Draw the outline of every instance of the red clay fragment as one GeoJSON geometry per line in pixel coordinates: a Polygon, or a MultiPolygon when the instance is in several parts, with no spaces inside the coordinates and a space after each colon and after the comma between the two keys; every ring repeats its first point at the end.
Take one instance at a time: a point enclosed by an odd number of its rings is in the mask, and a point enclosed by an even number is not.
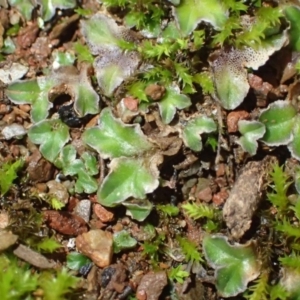
{"type": "Polygon", "coordinates": [[[68,235],[72,235],[76,236],[83,233],[87,232],[88,230],[86,223],[82,218],[76,215],[74,215],[68,212],[60,212],[52,210],[48,210],[43,212],[43,215],[47,222],[48,226],[62,234],[68,235]]]}
{"type": "Polygon", "coordinates": [[[238,121],[241,120],[248,119],[249,117],[249,113],[246,111],[233,111],[229,113],[227,117],[227,124],[228,132],[230,133],[234,133],[238,131],[238,121]]]}
{"type": "Polygon", "coordinates": [[[124,104],[128,110],[129,109],[130,111],[134,111],[134,112],[138,110],[138,103],[139,103],[138,99],[136,99],[132,97],[127,97],[123,99],[124,104]]]}
{"type": "Polygon", "coordinates": [[[101,222],[106,223],[112,221],[114,217],[114,214],[106,209],[102,206],[99,204],[95,204],[93,208],[96,215],[100,220],[101,222]]]}

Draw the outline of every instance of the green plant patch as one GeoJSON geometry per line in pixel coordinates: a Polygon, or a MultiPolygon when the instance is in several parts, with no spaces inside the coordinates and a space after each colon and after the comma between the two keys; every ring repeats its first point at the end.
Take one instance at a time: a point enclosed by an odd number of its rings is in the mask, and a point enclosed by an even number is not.
{"type": "Polygon", "coordinates": [[[205,22],[210,23],[213,27],[217,29],[222,27],[228,16],[228,12],[226,8],[220,1],[216,0],[203,0],[205,1],[197,0],[196,2],[192,0],[181,0],[180,4],[174,8],[174,16],[179,25],[179,27],[183,35],[189,35],[196,27],[200,22],[205,22]]]}
{"type": "Polygon", "coordinates": [[[287,31],[272,36],[266,39],[254,49],[249,47],[243,47],[239,49],[231,48],[230,50],[224,49],[219,50],[211,54],[209,61],[213,71],[216,90],[217,94],[222,106],[226,109],[232,110],[239,106],[243,101],[247,94],[250,86],[249,86],[246,67],[256,70],[261,66],[264,65],[272,54],[282,48],[288,40],[287,31]]]}
{"type": "Polygon", "coordinates": [[[102,155],[103,158],[114,158],[123,156],[130,157],[141,154],[152,149],[153,145],[149,142],[148,142],[146,137],[143,133],[138,125],[127,125],[115,118],[109,108],[104,108],[101,112],[99,119],[99,126],[85,130],[82,136],[83,141],[102,155]]]}
{"type": "Polygon", "coordinates": [[[60,153],[58,158],[55,160],[55,164],[58,168],[62,169],[64,175],[68,176],[69,175],[74,175],[78,173],[83,166],[83,164],[82,160],[76,158],[77,154],[75,147],[72,145],[68,145],[64,147],[63,148],[60,153]]]}
{"type": "Polygon", "coordinates": [[[29,139],[34,143],[40,145],[39,149],[42,155],[48,160],[53,163],[61,151],[64,146],[69,140],[69,130],[67,126],[59,119],[54,119],[50,120],[45,120],[35,124],[29,129],[28,134],[29,139]]]}
{"type": "Polygon", "coordinates": [[[118,48],[118,41],[122,39],[122,33],[127,30],[122,26],[119,27],[115,21],[111,18],[101,13],[97,13],[87,20],[81,21],[81,33],[85,38],[92,54],[96,55],[100,53],[106,49],[110,49],[112,52],[118,48]]]}
{"type": "Polygon", "coordinates": [[[133,248],[137,245],[137,241],[132,237],[131,236],[126,230],[124,230],[114,233],[113,238],[113,243],[114,253],[118,253],[122,251],[123,250],[125,250],[133,248]]]}
{"type": "Polygon", "coordinates": [[[126,215],[140,222],[144,221],[149,215],[151,212],[153,208],[153,204],[147,199],[129,199],[123,202],[122,201],[122,205],[126,207],[126,215]]]}
{"type": "Polygon", "coordinates": [[[76,5],[76,0],[40,0],[41,5],[42,9],[42,17],[44,21],[49,21],[55,15],[56,9],[70,9],[75,7],[76,5]]]}
{"type": "Polygon", "coordinates": [[[12,185],[14,180],[18,177],[17,173],[23,166],[24,162],[20,159],[12,163],[8,162],[4,163],[1,164],[0,169],[0,188],[1,196],[5,195],[8,192],[12,185]]]}
{"type": "Polygon", "coordinates": [[[72,292],[72,289],[76,288],[79,279],[73,276],[68,272],[66,268],[62,268],[62,269],[55,272],[54,274],[49,272],[43,272],[39,277],[39,284],[43,291],[45,300],[51,300],[66,299],[68,293],[72,292]]]}
{"type": "Polygon", "coordinates": [[[65,205],[65,203],[64,203],[59,199],[58,199],[55,197],[51,197],[49,201],[49,203],[53,209],[57,210],[61,210],[65,205]]]}
{"type": "Polygon", "coordinates": [[[77,252],[70,252],[67,256],[67,266],[69,269],[78,271],[81,268],[90,263],[91,263],[91,260],[89,258],[82,254],[77,252]]]}
{"type": "Polygon", "coordinates": [[[284,166],[279,166],[277,162],[276,164],[273,165],[273,168],[270,173],[270,177],[272,184],[271,186],[272,190],[271,192],[267,193],[267,197],[270,202],[275,206],[282,215],[284,215],[284,213],[288,207],[289,203],[290,203],[288,197],[287,193],[288,189],[292,182],[290,180],[288,175],[284,172],[283,167],[284,166]]]}
{"type": "Polygon", "coordinates": [[[86,9],[78,7],[79,8],[74,9],[75,12],[79,15],[84,17],[88,17],[92,14],[92,10],[90,9],[86,9]]]}
{"type": "Polygon", "coordinates": [[[77,58],[79,62],[86,62],[91,64],[94,62],[94,58],[92,54],[91,54],[89,49],[86,45],[82,45],[82,43],[78,42],[77,42],[73,44],[74,50],[76,53],[77,58]]]}
{"type": "Polygon", "coordinates": [[[55,252],[57,250],[63,246],[57,242],[54,238],[47,238],[49,237],[45,238],[40,242],[37,245],[37,249],[42,252],[51,253],[55,252]]]}
{"type": "Polygon", "coordinates": [[[5,54],[11,54],[15,52],[16,48],[16,46],[13,40],[9,35],[6,39],[5,37],[4,44],[3,48],[2,46],[1,52],[5,54]]]}
{"type": "Polygon", "coordinates": [[[290,44],[294,51],[300,51],[300,39],[299,35],[300,31],[300,26],[299,21],[300,15],[300,11],[299,7],[291,6],[289,6],[284,9],[284,13],[291,25],[290,32],[290,44]]]}
{"type": "Polygon", "coordinates": [[[157,169],[157,165],[158,159],[153,157],[133,158],[122,157],[120,158],[114,158],[109,165],[110,171],[100,187],[97,194],[98,200],[102,205],[111,207],[121,203],[128,198],[131,197],[139,199],[144,199],[147,193],[151,193],[158,187],[159,181],[158,182],[159,173],[157,169]]]}
{"type": "Polygon", "coordinates": [[[202,150],[202,147],[201,134],[206,133],[210,133],[216,131],[217,129],[215,122],[212,119],[205,116],[198,116],[189,120],[183,129],[182,134],[183,141],[185,145],[194,151],[198,152],[202,150]]]}
{"type": "Polygon", "coordinates": [[[171,217],[176,217],[179,213],[179,209],[178,207],[171,204],[165,204],[167,205],[158,204],[160,205],[156,205],[156,209],[167,215],[171,217]]]}
{"type": "Polygon", "coordinates": [[[237,142],[242,147],[244,151],[248,152],[251,155],[255,155],[257,151],[258,145],[257,140],[263,137],[266,131],[264,124],[260,122],[256,121],[254,121],[240,120],[238,123],[238,127],[239,131],[242,135],[243,136],[239,138],[237,142]]]}
{"type": "Polygon", "coordinates": [[[154,265],[158,262],[160,254],[162,254],[164,251],[164,244],[165,238],[166,238],[164,234],[158,234],[154,239],[147,241],[144,242],[143,247],[143,255],[149,257],[154,265]]]}
{"type": "Polygon", "coordinates": [[[97,180],[91,176],[98,175],[97,160],[94,156],[87,152],[83,153],[80,159],[75,157],[77,157],[76,148],[72,145],[66,145],[62,150],[59,156],[55,161],[55,164],[57,167],[62,169],[64,175],[69,176],[67,175],[78,176],[75,185],[75,192],[80,193],[84,192],[88,194],[95,192],[98,188],[97,180]]]}
{"type": "Polygon", "coordinates": [[[8,3],[12,6],[16,8],[24,17],[27,20],[31,20],[32,12],[34,8],[35,7],[31,1],[27,0],[8,0],[8,3]]]}
{"type": "MultiPolygon", "coordinates": [[[[270,298],[267,297],[271,294],[270,291],[270,287],[268,283],[269,275],[267,271],[266,272],[262,272],[258,279],[256,279],[252,285],[248,287],[247,291],[242,296],[249,300],[253,300],[257,299],[266,300],[270,298]]],[[[276,298],[278,297],[273,298],[271,297],[270,299],[278,299],[276,298]]],[[[277,298],[279,299],[281,299],[281,298],[277,298]]]]}
{"type": "Polygon", "coordinates": [[[297,112],[296,109],[287,101],[279,100],[267,106],[269,107],[262,111],[258,120],[263,123],[266,128],[266,132],[262,139],[263,142],[270,146],[287,145],[292,140],[293,136],[293,129],[297,112]]]}
{"type": "Polygon", "coordinates": [[[16,81],[9,85],[6,90],[7,97],[15,104],[30,104],[32,108],[31,109],[31,118],[34,123],[44,120],[48,115],[48,110],[52,107],[52,103],[48,102],[48,94],[50,90],[54,85],[54,82],[45,77],[38,77],[37,79],[31,80],[16,81]]]}
{"type": "Polygon", "coordinates": [[[193,82],[198,83],[201,87],[204,94],[213,94],[214,92],[214,85],[212,77],[210,73],[206,72],[201,72],[203,73],[198,73],[193,76],[193,82]]]}
{"type": "Polygon", "coordinates": [[[53,51],[55,52],[52,52],[53,63],[52,64],[53,69],[57,69],[63,66],[66,66],[73,65],[75,60],[75,56],[73,53],[69,52],[53,51]]]}
{"type": "Polygon", "coordinates": [[[127,78],[134,74],[134,72],[137,68],[140,62],[139,56],[137,52],[129,52],[125,53],[118,49],[113,50],[105,50],[104,54],[97,57],[94,62],[94,67],[96,71],[96,75],[97,81],[104,95],[108,97],[111,97],[116,88],[127,78]]]}
{"type": "Polygon", "coordinates": [[[0,266],[2,271],[0,275],[0,287],[1,299],[6,300],[15,300],[32,299],[34,293],[39,289],[43,289],[43,300],[62,300],[67,298],[70,291],[76,287],[79,280],[67,272],[66,269],[56,270],[54,274],[48,271],[33,272],[26,263],[20,263],[16,257],[1,254],[0,259],[0,266]]]}
{"type": "Polygon", "coordinates": [[[292,129],[293,135],[293,140],[288,144],[288,148],[290,151],[293,157],[300,161],[300,116],[298,115],[297,115],[293,123],[293,131],[292,129]]]}
{"type": "Polygon", "coordinates": [[[120,41],[130,42],[133,40],[133,36],[128,29],[122,26],[118,26],[113,19],[103,14],[99,13],[93,16],[88,20],[81,22],[81,31],[92,54],[95,55],[101,54],[94,60],[94,68],[96,72],[96,76],[98,83],[104,94],[109,97],[113,94],[114,90],[127,78],[131,76],[137,68],[140,62],[140,59],[138,53],[133,51],[122,51],[119,46],[120,41]]]}
{"type": "Polygon", "coordinates": [[[197,248],[197,245],[192,241],[187,238],[177,236],[176,239],[177,240],[187,262],[203,262],[203,258],[201,253],[200,252],[197,248]]]}
{"type": "Polygon", "coordinates": [[[75,77],[69,85],[73,90],[75,95],[74,102],[74,108],[80,117],[83,117],[89,114],[96,114],[100,112],[99,101],[100,99],[98,94],[96,93],[91,84],[88,75],[88,64],[85,64],[80,70],[79,78],[75,77]]]}
{"type": "Polygon", "coordinates": [[[16,36],[18,33],[20,29],[20,25],[18,24],[16,24],[10,27],[10,28],[6,30],[6,34],[8,37],[12,36],[16,36]]]}
{"type": "Polygon", "coordinates": [[[183,204],[182,207],[185,213],[191,218],[195,220],[201,219],[202,218],[206,218],[211,220],[215,218],[216,214],[216,213],[215,209],[214,209],[208,205],[203,203],[195,204],[197,203],[185,203],[187,204],[183,204]]]}
{"type": "Polygon", "coordinates": [[[245,291],[249,282],[255,279],[259,276],[260,272],[261,263],[254,250],[254,246],[251,242],[246,245],[236,244],[232,245],[229,244],[226,237],[222,236],[212,236],[206,235],[203,240],[203,248],[206,259],[210,266],[212,266],[215,270],[216,287],[219,293],[223,297],[233,297],[245,291]]]}
{"type": "Polygon", "coordinates": [[[51,71],[53,72],[46,78],[55,82],[54,89],[58,88],[58,92],[54,92],[54,98],[59,95],[55,95],[63,92],[59,90],[63,82],[65,84],[65,88],[67,92],[74,100],[74,108],[79,117],[83,117],[89,114],[97,114],[100,110],[99,99],[100,101],[99,95],[96,93],[91,84],[88,75],[88,70],[89,66],[88,63],[82,64],[81,63],[80,72],[73,66],[69,66],[62,68],[51,71]]]}
{"type": "Polygon", "coordinates": [[[191,104],[190,98],[185,95],[180,93],[180,89],[179,88],[174,86],[171,86],[166,88],[166,94],[162,100],[158,103],[159,108],[162,119],[165,124],[169,124],[173,119],[175,115],[176,111],[176,109],[183,109],[189,107],[191,104]]]}
{"type": "Polygon", "coordinates": [[[295,187],[298,194],[300,194],[300,169],[298,166],[295,171],[294,177],[295,183],[295,187]]]}
{"type": "Polygon", "coordinates": [[[170,280],[177,282],[181,284],[183,284],[185,279],[189,276],[189,272],[183,270],[183,269],[182,265],[178,265],[176,268],[172,267],[168,272],[168,276],[170,280]]]}
{"type": "Polygon", "coordinates": [[[20,267],[16,258],[9,258],[3,254],[1,254],[0,259],[1,274],[0,275],[0,288],[1,298],[4,300],[18,300],[25,299],[30,296],[32,292],[36,290],[38,285],[38,274],[32,274],[30,270],[27,265],[20,267]]]}

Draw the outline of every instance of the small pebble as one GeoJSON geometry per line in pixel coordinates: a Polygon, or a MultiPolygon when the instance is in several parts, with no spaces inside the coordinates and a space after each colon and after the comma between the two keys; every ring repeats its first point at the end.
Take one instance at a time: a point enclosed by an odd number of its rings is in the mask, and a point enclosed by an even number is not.
{"type": "Polygon", "coordinates": [[[88,223],[90,219],[91,209],[91,201],[87,199],[79,201],[79,202],[76,206],[74,210],[75,214],[76,214],[81,217],[88,223]]]}
{"type": "Polygon", "coordinates": [[[111,263],[113,252],[113,238],[111,233],[106,231],[95,229],[97,230],[90,230],[89,232],[81,234],[82,235],[77,236],[76,241],[76,246],[79,251],[80,252],[90,258],[98,267],[103,268],[109,266],[111,263]]]}

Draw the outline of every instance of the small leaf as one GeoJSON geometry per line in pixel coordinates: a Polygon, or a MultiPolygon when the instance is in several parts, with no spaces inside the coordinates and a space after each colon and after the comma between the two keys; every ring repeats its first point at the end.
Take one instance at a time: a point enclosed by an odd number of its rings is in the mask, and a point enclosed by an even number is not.
{"type": "Polygon", "coordinates": [[[262,140],[265,143],[270,146],[287,145],[292,140],[293,136],[293,129],[295,121],[295,117],[297,113],[296,109],[287,101],[279,100],[267,106],[268,108],[262,111],[258,120],[264,124],[266,128],[266,132],[262,140]]]}
{"type": "Polygon", "coordinates": [[[32,121],[36,123],[44,119],[48,116],[48,110],[52,107],[52,103],[48,102],[48,93],[55,83],[52,80],[45,77],[39,77],[39,78],[32,80],[16,81],[9,85],[6,90],[6,94],[11,101],[16,104],[31,104],[32,107],[31,112],[32,121]]]}
{"type": "Polygon", "coordinates": [[[99,171],[98,168],[98,163],[96,157],[87,152],[84,152],[81,156],[82,161],[83,159],[85,169],[87,173],[87,174],[92,175],[97,175],[99,171]]]}
{"type": "Polygon", "coordinates": [[[138,125],[128,125],[124,124],[119,120],[113,117],[111,110],[108,108],[103,109],[99,118],[99,126],[88,129],[83,133],[82,138],[85,143],[96,150],[97,152],[101,154],[104,159],[124,156],[128,157],[138,155],[151,149],[152,145],[149,143],[138,125]]]}
{"type": "Polygon", "coordinates": [[[99,113],[100,109],[99,104],[99,95],[96,93],[91,84],[87,74],[88,72],[88,64],[81,67],[79,78],[77,84],[71,84],[71,88],[74,90],[75,98],[74,108],[80,117],[84,117],[88,114],[95,114],[99,113]]]}
{"type": "Polygon", "coordinates": [[[215,269],[216,287],[219,293],[223,297],[233,297],[246,290],[248,283],[258,277],[260,273],[260,266],[261,264],[256,255],[253,248],[254,248],[252,244],[244,245],[238,244],[230,245],[228,242],[226,237],[220,236],[211,236],[207,235],[203,240],[203,248],[205,256],[209,264],[215,269]]]}
{"type": "Polygon", "coordinates": [[[10,27],[10,28],[6,30],[6,36],[10,37],[11,36],[16,36],[18,33],[20,29],[20,25],[18,24],[14,24],[14,25],[10,27]]]}
{"type": "Polygon", "coordinates": [[[300,168],[298,168],[300,167],[296,168],[295,173],[295,178],[294,176],[295,183],[295,187],[297,191],[297,192],[300,196],[300,168]]]}
{"type": "Polygon", "coordinates": [[[94,60],[94,58],[91,54],[89,48],[85,45],[80,44],[82,43],[77,42],[73,44],[75,52],[76,52],[78,60],[81,62],[85,62],[84,61],[88,63],[93,64],[94,60]]]}
{"type": "Polygon", "coordinates": [[[63,66],[73,65],[75,60],[75,55],[69,52],[54,51],[52,52],[53,64],[52,62],[53,69],[57,69],[63,66]]]}
{"type": "Polygon", "coordinates": [[[8,192],[12,185],[14,180],[18,177],[17,173],[22,167],[24,163],[20,158],[13,163],[11,163],[7,162],[2,164],[0,168],[0,188],[1,196],[5,195],[8,192]]]}
{"type": "Polygon", "coordinates": [[[88,75],[88,71],[89,67],[88,63],[84,63],[86,64],[81,64],[80,72],[78,75],[78,70],[72,66],[66,66],[62,68],[55,70],[46,78],[51,78],[52,81],[55,82],[54,87],[58,87],[64,84],[66,89],[70,95],[74,98],[74,108],[77,113],[79,117],[83,117],[89,114],[96,114],[100,111],[99,102],[100,99],[98,94],[94,90],[90,82],[88,75]]]}
{"type": "Polygon", "coordinates": [[[215,123],[212,119],[205,116],[198,116],[193,119],[189,120],[183,129],[182,136],[185,145],[194,151],[200,152],[202,148],[201,135],[201,134],[205,133],[209,133],[217,130],[216,124],[215,123]]]}
{"type": "Polygon", "coordinates": [[[84,168],[84,164],[83,163],[80,159],[76,159],[76,155],[77,155],[75,147],[71,144],[66,146],[65,146],[60,153],[59,157],[55,160],[55,165],[63,170],[63,174],[67,176],[69,175],[73,175],[77,174],[80,170],[84,168]]]}
{"type": "Polygon", "coordinates": [[[78,270],[91,262],[91,260],[87,257],[80,253],[76,252],[70,252],[67,256],[67,266],[69,269],[78,271],[78,270]]]}
{"type": "Polygon", "coordinates": [[[180,91],[178,87],[171,86],[166,88],[166,94],[162,100],[158,103],[159,108],[162,119],[165,124],[169,124],[172,120],[173,119],[176,112],[176,109],[183,109],[190,106],[191,104],[190,98],[185,95],[181,94],[180,95],[180,91]]]}
{"type": "Polygon", "coordinates": [[[187,204],[183,204],[182,207],[187,215],[191,218],[195,220],[197,220],[201,218],[214,219],[215,215],[215,210],[207,204],[203,203],[195,204],[197,203],[185,203],[187,204]]]}
{"type": "Polygon", "coordinates": [[[286,17],[290,23],[290,41],[289,45],[291,46],[294,51],[300,51],[300,26],[299,21],[300,15],[300,11],[299,7],[291,6],[289,6],[285,8],[284,11],[286,17]]]}
{"type": "Polygon", "coordinates": [[[228,13],[225,7],[223,6],[221,1],[215,0],[182,0],[180,4],[175,8],[173,13],[177,22],[178,22],[181,31],[185,36],[190,34],[196,27],[199,23],[203,21],[209,23],[216,29],[221,28],[224,23],[227,19],[228,13]]]}
{"type": "Polygon", "coordinates": [[[80,193],[84,192],[88,194],[95,192],[98,188],[98,184],[95,178],[92,177],[92,175],[96,175],[98,173],[97,162],[95,157],[86,152],[82,153],[81,159],[76,159],[77,154],[74,145],[66,145],[62,150],[59,157],[55,161],[55,165],[63,170],[63,175],[77,175],[78,177],[75,184],[75,192],[80,193]]]}
{"type": "Polygon", "coordinates": [[[168,204],[164,205],[156,205],[156,209],[160,210],[162,212],[167,215],[171,217],[176,217],[179,213],[179,209],[178,207],[171,204],[168,204]]]}
{"type": "Polygon", "coordinates": [[[44,21],[49,21],[55,14],[56,9],[67,9],[74,8],[76,5],[76,0],[41,0],[39,1],[42,7],[42,14],[44,21]]]}
{"type": "Polygon", "coordinates": [[[43,297],[50,300],[55,299],[65,299],[67,294],[69,294],[76,286],[79,281],[79,278],[77,278],[70,273],[68,273],[66,268],[62,268],[61,270],[56,271],[56,274],[50,273],[44,273],[42,277],[40,278],[39,279],[39,286],[43,291],[43,297]]]}
{"type": "Polygon", "coordinates": [[[163,31],[161,34],[161,37],[165,39],[180,39],[182,36],[178,30],[178,28],[175,22],[174,21],[170,21],[167,26],[163,31]]]}
{"type": "Polygon", "coordinates": [[[125,31],[125,27],[121,26],[118,26],[116,22],[111,18],[107,16],[102,13],[97,13],[87,20],[81,20],[81,32],[87,42],[88,45],[92,54],[95,55],[99,54],[102,50],[106,49],[110,49],[112,51],[118,49],[118,40],[123,39],[121,34],[125,31]]]}
{"type": "Polygon", "coordinates": [[[55,197],[54,197],[50,199],[50,204],[53,209],[57,210],[61,210],[65,205],[65,203],[64,203],[60,200],[55,197]]]}
{"type": "Polygon", "coordinates": [[[69,131],[67,126],[58,119],[53,119],[51,120],[45,120],[38,123],[32,126],[29,130],[28,135],[31,141],[36,144],[40,144],[40,149],[39,147],[41,153],[45,158],[51,162],[54,162],[57,157],[65,144],[69,141],[69,131]]]}
{"type": "Polygon", "coordinates": [[[88,20],[81,22],[81,31],[86,40],[92,54],[96,55],[101,54],[94,60],[94,68],[96,71],[96,76],[98,83],[104,94],[109,97],[113,94],[114,90],[127,78],[130,77],[137,68],[140,62],[139,54],[134,51],[122,51],[119,46],[119,41],[131,42],[134,40],[133,36],[128,29],[122,26],[118,26],[116,22],[111,18],[101,13],[97,13],[88,20]]]}
{"type": "Polygon", "coordinates": [[[240,132],[243,136],[238,139],[237,143],[242,147],[244,151],[248,152],[251,155],[255,155],[257,150],[258,145],[257,140],[261,138],[262,138],[266,131],[265,126],[261,122],[255,121],[240,120],[238,123],[238,128],[240,132]]]}
{"type": "Polygon", "coordinates": [[[34,8],[34,5],[31,3],[35,3],[34,2],[23,0],[8,0],[9,4],[12,6],[16,7],[17,10],[24,16],[27,21],[31,20],[32,12],[34,8]]]}
{"type": "Polygon", "coordinates": [[[78,172],[78,176],[77,180],[75,184],[75,192],[78,193],[83,193],[90,194],[96,192],[98,188],[98,184],[96,179],[92,177],[83,169],[78,172]]]}
{"type": "Polygon", "coordinates": [[[124,230],[123,230],[113,234],[113,243],[114,253],[118,253],[122,251],[123,250],[125,250],[133,248],[137,245],[137,241],[132,237],[131,236],[128,231],[124,230]]]}
{"type": "Polygon", "coordinates": [[[295,118],[295,120],[293,126],[293,140],[289,143],[288,148],[292,155],[292,156],[298,160],[300,160],[300,117],[298,114],[295,118]]]}
{"type": "Polygon", "coordinates": [[[211,74],[210,74],[207,72],[201,72],[203,73],[198,73],[193,76],[193,82],[198,83],[201,87],[203,91],[203,93],[208,94],[213,94],[214,90],[214,85],[211,74]]]}
{"type": "Polygon", "coordinates": [[[2,53],[7,54],[11,54],[15,52],[16,48],[16,46],[14,42],[11,37],[8,36],[4,41],[4,44],[1,50],[2,53]]]}
{"type": "Polygon", "coordinates": [[[140,222],[143,222],[149,215],[153,208],[152,204],[149,200],[145,199],[131,199],[123,202],[122,203],[126,208],[126,215],[140,222]]]}
{"type": "Polygon", "coordinates": [[[103,54],[97,57],[94,62],[94,68],[96,71],[96,76],[98,83],[104,94],[108,97],[112,96],[115,89],[127,78],[133,75],[139,64],[140,60],[138,53],[133,51],[128,52],[124,53],[119,49],[107,50],[103,51],[103,54]]]}
{"type": "Polygon", "coordinates": [[[195,243],[189,239],[184,237],[181,237],[177,236],[176,239],[178,242],[180,246],[185,257],[185,260],[188,262],[192,261],[193,262],[203,262],[203,259],[201,254],[197,248],[197,247],[196,243],[195,243]]]}
{"type": "Polygon", "coordinates": [[[51,253],[52,253],[58,249],[62,247],[54,238],[46,238],[37,244],[37,249],[40,251],[51,253]]]}
{"type": "Polygon", "coordinates": [[[88,17],[92,14],[92,10],[91,9],[87,9],[81,8],[80,7],[73,10],[79,15],[84,17],[88,17]]]}
{"type": "Polygon", "coordinates": [[[232,48],[228,50],[224,49],[217,51],[210,56],[209,62],[213,71],[216,90],[217,94],[222,105],[225,109],[234,109],[242,103],[248,92],[250,86],[249,86],[246,67],[256,70],[261,66],[264,65],[271,55],[276,51],[282,48],[288,39],[287,31],[284,32],[266,39],[262,44],[255,49],[248,47],[243,47],[240,49],[236,49],[232,48]]]}
{"type": "Polygon", "coordinates": [[[172,267],[168,272],[169,279],[173,281],[177,281],[178,283],[183,284],[185,279],[189,276],[189,272],[182,270],[182,265],[178,265],[176,268],[172,267]]]}
{"type": "Polygon", "coordinates": [[[159,183],[158,180],[159,173],[157,169],[157,162],[159,159],[151,157],[139,158],[128,158],[122,157],[113,159],[110,164],[110,172],[104,180],[97,194],[98,200],[102,205],[111,207],[115,206],[130,197],[140,199],[144,199],[147,193],[151,193],[157,188],[159,183]]]}

